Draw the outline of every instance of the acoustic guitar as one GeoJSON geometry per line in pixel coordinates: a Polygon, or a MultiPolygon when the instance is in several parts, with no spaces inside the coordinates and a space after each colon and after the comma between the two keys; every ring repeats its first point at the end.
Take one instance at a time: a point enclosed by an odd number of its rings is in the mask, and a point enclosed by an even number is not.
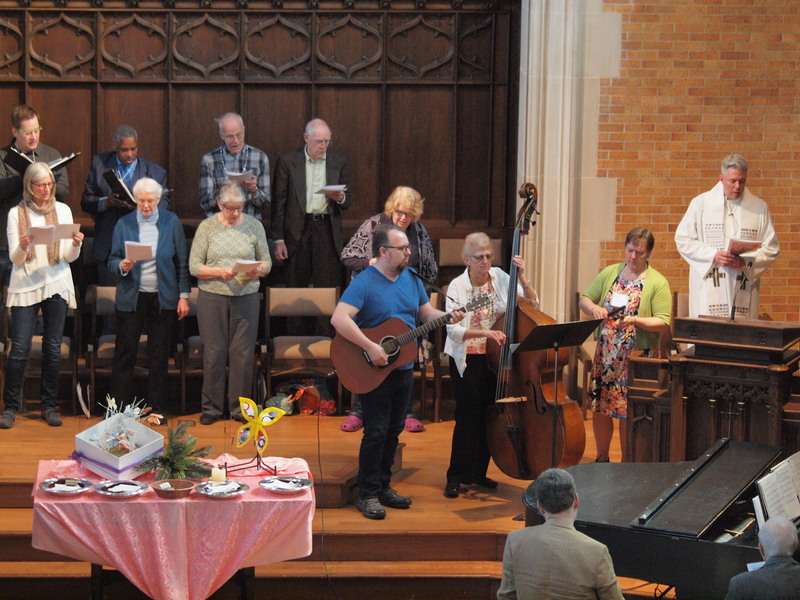
{"type": "MultiPolygon", "coordinates": [[[[417,353],[416,339],[446,324],[449,314],[444,315],[413,329],[409,328],[405,322],[398,318],[391,318],[376,327],[362,330],[369,339],[380,344],[388,356],[389,361],[387,365],[380,367],[373,364],[367,352],[357,345],[337,334],[332,341],[330,350],[331,358],[340,381],[343,386],[352,392],[361,394],[370,392],[379,386],[393,370],[400,366],[413,362],[417,353]]],[[[488,305],[492,300],[492,294],[482,294],[458,310],[466,312],[488,305]]]]}

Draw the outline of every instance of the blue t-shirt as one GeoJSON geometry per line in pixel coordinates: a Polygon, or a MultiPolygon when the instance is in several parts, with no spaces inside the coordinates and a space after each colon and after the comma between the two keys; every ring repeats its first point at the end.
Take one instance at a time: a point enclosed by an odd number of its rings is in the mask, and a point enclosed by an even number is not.
{"type": "MultiPolygon", "coordinates": [[[[376,327],[391,318],[400,318],[411,328],[416,327],[419,308],[429,302],[423,283],[406,268],[395,281],[388,279],[374,266],[370,266],[353,279],[342,295],[341,301],[358,309],[353,321],[361,328],[366,329],[376,327]]],[[[398,368],[411,368],[413,363],[398,368]]]]}

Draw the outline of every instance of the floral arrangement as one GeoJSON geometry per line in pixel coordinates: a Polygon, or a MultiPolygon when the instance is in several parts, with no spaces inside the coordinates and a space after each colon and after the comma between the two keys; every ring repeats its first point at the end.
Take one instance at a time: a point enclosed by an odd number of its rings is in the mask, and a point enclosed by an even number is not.
{"type": "Polygon", "coordinates": [[[146,422],[150,424],[158,424],[162,416],[151,412],[150,408],[145,405],[142,400],[135,400],[120,410],[115,399],[107,396],[105,405],[100,406],[106,409],[105,418],[93,442],[100,449],[118,457],[126,455],[137,448],[136,439],[136,430],[131,426],[135,422],[146,422]]]}
{"type": "Polygon", "coordinates": [[[135,469],[140,472],[155,471],[156,480],[171,479],[197,479],[211,476],[211,465],[200,460],[213,452],[213,447],[207,446],[197,447],[197,438],[187,434],[188,422],[181,422],[176,429],[169,429],[168,435],[163,454],[151,456],[138,465],[135,469]]]}

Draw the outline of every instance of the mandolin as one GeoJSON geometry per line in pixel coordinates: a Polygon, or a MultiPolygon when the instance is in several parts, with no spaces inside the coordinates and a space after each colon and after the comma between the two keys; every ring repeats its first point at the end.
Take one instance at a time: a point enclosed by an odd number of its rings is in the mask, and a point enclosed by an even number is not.
{"type": "MultiPolygon", "coordinates": [[[[415,340],[448,323],[449,314],[444,315],[413,329],[409,328],[405,322],[398,318],[391,318],[376,327],[362,330],[369,339],[380,344],[389,358],[388,364],[381,367],[374,365],[365,350],[338,334],[331,342],[330,355],[341,384],[351,392],[361,394],[370,392],[379,386],[393,370],[400,366],[413,362],[417,353],[417,346],[415,340]]],[[[468,312],[490,304],[493,298],[492,294],[481,294],[458,310],[468,312]]]]}

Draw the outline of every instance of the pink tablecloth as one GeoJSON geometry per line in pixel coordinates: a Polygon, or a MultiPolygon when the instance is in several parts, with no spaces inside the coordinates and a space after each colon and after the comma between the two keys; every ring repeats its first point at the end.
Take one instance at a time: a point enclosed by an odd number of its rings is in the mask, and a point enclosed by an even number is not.
{"type": "MultiPolygon", "coordinates": [[[[127,499],[108,498],[92,491],[75,496],[63,496],[45,492],[38,487],[39,482],[52,477],[80,477],[96,482],[102,479],[71,460],[40,461],[34,495],[33,547],[76,559],[115,568],[142,591],[156,600],[204,600],[219,588],[240,568],[282,561],[309,555],[312,547],[313,488],[291,495],[278,495],[260,488],[257,481],[270,474],[252,469],[231,474],[229,478],[249,484],[250,489],[243,495],[227,499],[212,499],[194,492],[185,499],[165,500],[157,497],[151,489],[139,496],[127,499]]],[[[278,474],[310,478],[307,462],[301,459],[267,458],[264,463],[278,468],[278,474]]],[[[149,474],[138,479],[149,484],[153,478],[149,474]]],[[[238,460],[228,456],[229,463],[238,460]]],[[[223,456],[213,462],[223,462],[223,456]]]]}

